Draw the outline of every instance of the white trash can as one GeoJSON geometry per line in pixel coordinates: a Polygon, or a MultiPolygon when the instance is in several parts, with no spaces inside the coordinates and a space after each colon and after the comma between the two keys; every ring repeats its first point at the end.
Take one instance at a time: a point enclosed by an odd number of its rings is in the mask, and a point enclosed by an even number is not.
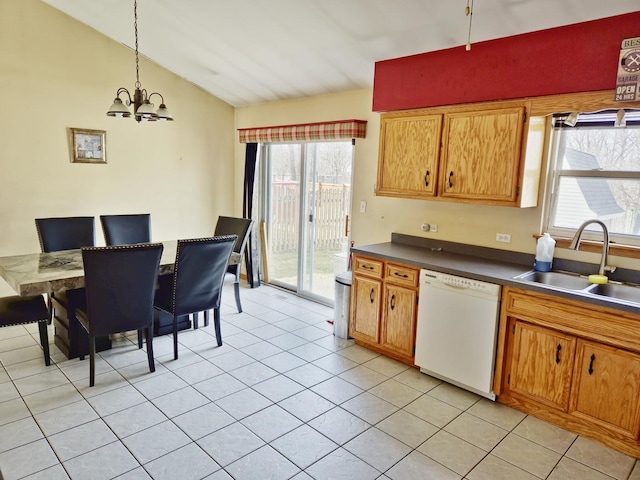
{"type": "Polygon", "coordinates": [[[350,302],[350,292],[352,281],[352,271],[348,271],[335,276],[335,296],[334,319],[333,323],[335,336],[340,338],[347,339],[348,337],[349,314],[350,310],[349,306],[350,302]]]}

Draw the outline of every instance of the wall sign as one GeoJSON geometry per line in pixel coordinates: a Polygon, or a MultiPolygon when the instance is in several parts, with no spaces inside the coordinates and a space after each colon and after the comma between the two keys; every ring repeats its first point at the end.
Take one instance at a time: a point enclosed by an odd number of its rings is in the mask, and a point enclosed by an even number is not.
{"type": "Polygon", "coordinates": [[[619,102],[634,101],[640,100],[640,37],[624,39],[622,42],[619,60],[616,86],[615,101],[619,102]]]}

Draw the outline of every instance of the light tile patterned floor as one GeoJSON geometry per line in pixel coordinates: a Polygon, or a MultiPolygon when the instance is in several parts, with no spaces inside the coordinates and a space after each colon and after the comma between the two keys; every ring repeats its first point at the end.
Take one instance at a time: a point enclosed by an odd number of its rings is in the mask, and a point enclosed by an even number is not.
{"type": "Polygon", "coordinates": [[[599,444],[427,376],[394,361],[332,335],[331,309],[264,285],[256,289],[242,288],[244,314],[235,312],[232,290],[226,286],[222,316],[224,347],[217,347],[212,327],[180,332],[180,359],[173,361],[171,336],[154,339],[157,371],[149,374],[145,353],[136,349],[135,337],[118,336],[111,351],[103,352],[97,362],[96,387],[88,388],[88,361],[68,360],[54,347],[54,365],[45,368],[35,327],[0,328],[0,468],[5,479],[210,479],[346,479],[589,480],[640,480],[640,468],[635,460],[599,444]]]}

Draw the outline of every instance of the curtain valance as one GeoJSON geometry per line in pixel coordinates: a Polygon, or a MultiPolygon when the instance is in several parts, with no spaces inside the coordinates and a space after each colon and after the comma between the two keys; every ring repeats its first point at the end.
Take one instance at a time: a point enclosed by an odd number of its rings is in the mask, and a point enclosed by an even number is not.
{"type": "Polygon", "coordinates": [[[315,141],[360,138],[365,138],[367,121],[363,120],[341,120],[336,121],[289,125],[239,129],[239,141],[242,143],[250,143],[259,142],[263,143],[280,142],[309,141],[315,141]]]}

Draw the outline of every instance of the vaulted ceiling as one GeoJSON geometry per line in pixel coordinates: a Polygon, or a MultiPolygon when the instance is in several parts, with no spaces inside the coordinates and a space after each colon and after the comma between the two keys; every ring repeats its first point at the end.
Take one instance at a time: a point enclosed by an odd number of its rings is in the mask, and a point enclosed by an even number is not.
{"type": "MultiPolygon", "coordinates": [[[[465,16],[466,0],[138,0],[139,51],[143,55],[232,105],[237,106],[372,87],[375,61],[465,45],[470,19],[465,16]]],[[[475,0],[470,40],[476,42],[636,11],[640,8],[639,0],[475,0]]],[[[42,0],[47,3],[119,42],[134,49],[133,0],[42,0]]]]}

